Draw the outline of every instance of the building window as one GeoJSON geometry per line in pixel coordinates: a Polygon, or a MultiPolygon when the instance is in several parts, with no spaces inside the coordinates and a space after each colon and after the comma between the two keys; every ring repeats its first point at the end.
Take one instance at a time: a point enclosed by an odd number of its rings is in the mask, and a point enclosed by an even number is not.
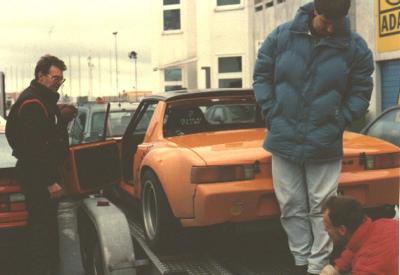
{"type": "Polygon", "coordinates": [[[273,6],[274,4],[273,0],[268,2],[264,5],[266,6],[264,7],[269,8],[273,6]]]}
{"type": "Polygon", "coordinates": [[[242,88],[242,79],[240,78],[234,78],[230,79],[219,79],[219,88],[242,88]]]}
{"type": "Polygon", "coordinates": [[[242,56],[234,56],[232,57],[222,57],[218,58],[218,78],[219,88],[240,88],[243,86],[242,79],[242,56]]]}
{"type": "Polygon", "coordinates": [[[240,56],[238,57],[222,57],[218,59],[218,72],[220,73],[224,73],[241,72],[242,70],[242,61],[240,56]]]}
{"type": "Polygon", "coordinates": [[[263,0],[254,0],[255,12],[261,11],[263,8],[263,0]]]}
{"type": "Polygon", "coordinates": [[[182,81],[182,70],[179,68],[175,69],[165,69],[164,74],[164,80],[167,81],[182,81]]]}
{"type": "Polygon", "coordinates": [[[183,88],[181,85],[166,85],[165,88],[165,92],[180,90],[184,89],[183,88]]]}
{"type": "Polygon", "coordinates": [[[164,88],[166,92],[175,90],[179,90],[183,89],[182,73],[182,69],[180,68],[170,68],[164,70],[164,88]]]}
{"type": "Polygon", "coordinates": [[[241,0],[217,0],[217,6],[235,5],[239,5],[241,2],[241,0]]]}
{"type": "Polygon", "coordinates": [[[164,3],[163,10],[163,27],[164,31],[175,30],[180,30],[181,28],[181,23],[180,4],[180,0],[163,0],[163,5],[164,3]]]}
{"type": "Polygon", "coordinates": [[[163,0],[163,5],[171,5],[180,4],[180,0],[163,0]]]}

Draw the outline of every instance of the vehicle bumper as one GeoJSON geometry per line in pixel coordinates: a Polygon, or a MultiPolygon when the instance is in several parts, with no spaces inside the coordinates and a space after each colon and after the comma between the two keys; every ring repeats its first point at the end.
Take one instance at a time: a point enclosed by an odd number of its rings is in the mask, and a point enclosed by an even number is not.
{"type": "MultiPolygon", "coordinates": [[[[271,179],[258,179],[251,181],[246,181],[230,183],[206,184],[201,184],[197,185],[194,201],[194,212],[195,214],[193,219],[180,219],[182,226],[187,227],[205,226],[229,222],[242,222],[269,218],[279,216],[280,212],[278,204],[274,193],[271,179]]],[[[376,170],[353,172],[345,172],[341,174],[338,193],[357,198],[367,208],[376,207],[387,204],[399,204],[400,167],[392,169],[376,170]]]]}
{"type": "Polygon", "coordinates": [[[11,212],[6,212],[0,213],[0,231],[9,229],[11,230],[15,228],[19,228],[26,227],[27,223],[28,215],[27,211],[14,211],[16,212],[9,211],[11,212]]]}

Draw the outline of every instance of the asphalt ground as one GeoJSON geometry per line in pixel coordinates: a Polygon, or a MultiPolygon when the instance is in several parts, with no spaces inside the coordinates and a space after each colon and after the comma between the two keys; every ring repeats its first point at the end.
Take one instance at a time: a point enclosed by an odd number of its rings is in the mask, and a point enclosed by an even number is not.
{"type": "MultiPolygon", "coordinates": [[[[76,210],[78,205],[78,201],[68,200],[60,201],[59,210],[59,223],[60,245],[60,254],[61,260],[60,273],[54,275],[85,275],[81,262],[79,243],[77,232],[76,217],[76,210]]],[[[26,250],[25,250],[27,241],[26,230],[22,229],[18,230],[2,231],[0,235],[0,275],[21,275],[26,268],[24,259],[26,259],[26,250]]]]}

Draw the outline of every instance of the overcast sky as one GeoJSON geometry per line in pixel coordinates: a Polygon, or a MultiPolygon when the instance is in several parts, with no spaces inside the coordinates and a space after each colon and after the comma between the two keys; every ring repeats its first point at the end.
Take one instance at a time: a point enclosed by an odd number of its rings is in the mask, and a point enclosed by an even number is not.
{"type": "Polygon", "coordinates": [[[64,74],[67,79],[62,90],[64,94],[78,95],[80,82],[80,95],[87,95],[90,86],[88,64],[88,57],[91,56],[93,67],[92,71],[93,89],[94,95],[116,94],[115,59],[115,36],[111,33],[118,31],[117,37],[118,59],[118,90],[135,90],[134,61],[128,58],[129,51],[135,50],[138,54],[137,64],[138,72],[138,90],[152,90],[151,76],[152,72],[150,61],[151,30],[150,13],[150,0],[54,0],[10,0],[1,2],[0,31],[0,70],[6,73],[6,92],[20,91],[25,88],[33,77],[34,67],[40,56],[49,53],[57,56],[63,59],[69,68],[64,74]],[[79,58],[81,71],[79,78],[79,58]]]}

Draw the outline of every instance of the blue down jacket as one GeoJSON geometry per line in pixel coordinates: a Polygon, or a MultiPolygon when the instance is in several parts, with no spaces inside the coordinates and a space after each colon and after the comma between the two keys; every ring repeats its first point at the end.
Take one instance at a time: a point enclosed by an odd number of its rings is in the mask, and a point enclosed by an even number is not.
{"type": "Polygon", "coordinates": [[[309,28],[310,15],[315,8],[312,2],[301,7],[296,14],[295,19],[277,27],[266,39],[259,50],[253,76],[253,86],[256,99],[262,110],[269,131],[264,142],[264,148],[272,153],[297,162],[338,160],[343,156],[342,139],[343,131],[348,124],[365,113],[368,107],[373,85],[371,75],[374,69],[372,54],[365,42],[360,36],[350,31],[350,21],[346,18],[343,30],[333,35],[318,39],[310,35],[309,28]]]}

